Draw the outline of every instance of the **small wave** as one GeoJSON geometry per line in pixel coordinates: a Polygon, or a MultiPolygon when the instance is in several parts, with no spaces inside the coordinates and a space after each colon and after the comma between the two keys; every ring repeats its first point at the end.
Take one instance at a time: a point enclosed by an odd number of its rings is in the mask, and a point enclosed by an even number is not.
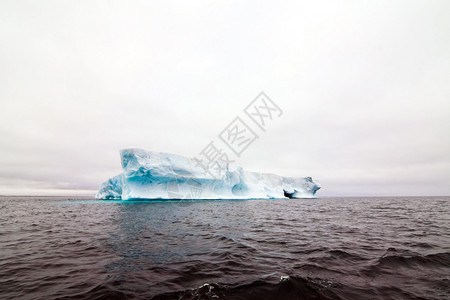
{"type": "Polygon", "coordinates": [[[375,265],[379,267],[397,267],[401,266],[408,267],[422,266],[429,267],[450,267],[450,252],[446,252],[426,255],[422,255],[414,253],[407,251],[401,251],[395,254],[389,254],[385,255],[378,259],[375,265]]]}
{"type": "Polygon", "coordinates": [[[312,299],[310,300],[319,299],[325,300],[330,299],[343,299],[328,288],[332,283],[310,278],[282,276],[278,283],[272,283],[261,280],[257,280],[247,284],[232,286],[217,284],[212,284],[206,283],[196,289],[192,289],[171,293],[166,293],[157,295],[151,299],[155,300],[184,299],[182,300],[205,299],[250,300],[268,299],[266,300],[277,299],[312,299]]]}
{"type": "Polygon", "coordinates": [[[450,266],[450,252],[446,252],[424,255],[405,250],[397,250],[390,248],[392,249],[388,249],[387,253],[378,259],[364,270],[361,273],[365,274],[370,277],[376,276],[380,274],[398,274],[400,268],[411,270],[415,272],[420,272],[417,274],[424,274],[427,272],[431,272],[435,273],[439,269],[449,270],[450,266]]]}
{"type": "Polygon", "coordinates": [[[71,293],[67,293],[67,291],[60,295],[59,294],[53,295],[58,299],[70,300],[71,299],[78,299],[101,300],[114,300],[134,298],[134,295],[120,291],[114,287],[100,284],[99,285],[87,288],[85,291],[79,291],[79,287],[77,288],[78,292],[71,293]]]}
{"type": "Polygon", "coordinates": [[[350,260],[365,260],[368,258],[365,258],[359,255],[352,253],[347,252],[342,250],[332,250],[328,251],[328,253],[330,256],[330,257],[334,258],[350,260]]]}

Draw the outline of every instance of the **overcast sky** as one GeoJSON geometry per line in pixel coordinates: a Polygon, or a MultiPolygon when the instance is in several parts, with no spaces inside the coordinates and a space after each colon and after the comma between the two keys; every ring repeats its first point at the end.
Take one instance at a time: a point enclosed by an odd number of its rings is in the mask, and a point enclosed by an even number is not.
{"type": "Polygon", "coordinates": [[[237,116],[244,118],[243,109],[263,90],[283,111],[283,115],[271,121],[265,132],[254,130],[260,136],[241,156],[232,158],[247,170],[291,176],[311,176],[323,186],[318,196],[395,195],[450,195],[450,1],[118,1],[0,1],[0,194],[6,194],[93,193],[103,181],[121,171],[119,149],[133,147],[194,157],[237,116]]]}

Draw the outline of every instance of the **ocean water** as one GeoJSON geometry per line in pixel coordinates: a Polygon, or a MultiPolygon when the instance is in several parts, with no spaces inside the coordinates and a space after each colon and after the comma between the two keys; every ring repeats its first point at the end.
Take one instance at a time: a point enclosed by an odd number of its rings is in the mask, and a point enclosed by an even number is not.
{"type": "Polygon", "coordinates": [[[297,199],[148,202],[101,201],[85,198],[51,197],[0,197],[0,299],[450,299],[450,197],[384,198],[329,198],[302,200],[297,199]]]}

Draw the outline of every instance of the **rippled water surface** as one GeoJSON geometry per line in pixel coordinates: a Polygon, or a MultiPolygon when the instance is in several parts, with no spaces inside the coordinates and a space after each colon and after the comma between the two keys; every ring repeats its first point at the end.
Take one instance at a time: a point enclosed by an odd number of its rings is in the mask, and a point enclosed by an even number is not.
{"type": "Polygon", "coordinates": [[[245,299],[450,299],[450,197],[412,198],[329,198],[309,200],[280,199],[276,200],[143,202],[97,201],[86,198],[38,197],[0,197],[0,299],[245,299]]]}

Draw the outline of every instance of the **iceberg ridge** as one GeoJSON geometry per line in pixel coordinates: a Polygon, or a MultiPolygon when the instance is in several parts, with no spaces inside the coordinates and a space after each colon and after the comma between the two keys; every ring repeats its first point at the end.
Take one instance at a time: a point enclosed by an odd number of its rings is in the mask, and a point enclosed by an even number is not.
{"type": "Polygon", "coordinates": [[[315,198],[315,193],[320,189],[320,185],[314,182],[311,177],[284,177],[273,174],[251,172],[245,171],[240,167],[218,162],[215,169],[206,169],[196,160],[177,155],[131,148],[120,151],[123,173],[109,179],[102,184],[96,196],[97,199],[120,199],[124,200],[137,199],[251,199],[256,198],[261,199],[282,198],[286,197],[293,198],[315,198]]]}

